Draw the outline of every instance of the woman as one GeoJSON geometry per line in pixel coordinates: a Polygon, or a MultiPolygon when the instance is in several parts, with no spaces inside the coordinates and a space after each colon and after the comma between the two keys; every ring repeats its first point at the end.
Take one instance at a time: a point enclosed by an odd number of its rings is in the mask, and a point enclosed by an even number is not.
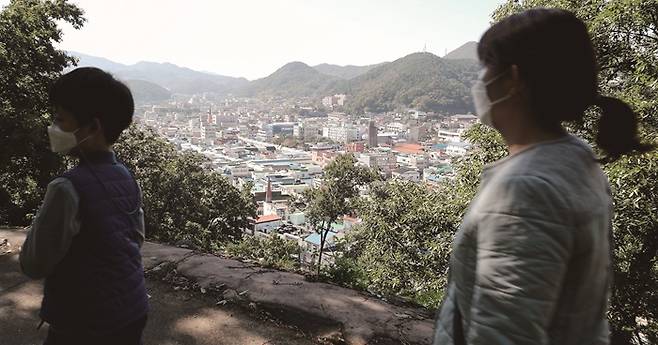
{"type": "Polygon", "coordinates": [[[484,68],[473,90],[476,111],[482,122],[500,132],[509,150],[509,156],[484,168],[477,196],[472,202],[454,241],[450,281],[437,323],[434,344],[498,345],[503,344],[608,344],[609,331],[606,314],[612,265],[611,231],[612,205],[609,186],[594,154],[586,143],[565,131],[562,121],[583,121],[584,112],[591,106],[598,106],[601,111],[596,142],[609,161],[625,154],[648,151],[650,147],[637,141],[637,117],[627,105],[616,99],[599,95],[597,89],[597,68],[592,44],[584,24],[570,12],[553,9],[533,9],[507,18],[491,27],[483,36],[478,47],[479,59],[484,68]]]}

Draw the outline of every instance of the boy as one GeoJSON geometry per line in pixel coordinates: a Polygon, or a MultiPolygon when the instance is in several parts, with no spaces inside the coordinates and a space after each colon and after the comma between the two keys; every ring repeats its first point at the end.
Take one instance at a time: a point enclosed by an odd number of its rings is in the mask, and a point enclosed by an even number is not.
{"type": "Polygon", "coordinates": [[[79,158],[78,164],[49,183],[43,203],[36,216],[20,253],[21,270],[32,279],[45,278],[43,299],[40,314],[41,319],[50,325],[44,345],[71,344],[142,344],[142,332],[146,323],[148,307],[140,249],[144,239],[144,226],[140,188],[128,169],[117,161],[111,147],[132,121],[134,102],[129,89],[109,74],[97,68],[84,67],[76,69],[62,76],[55,84],[50,93],[50,101],[55,110],[54,123],[47,129],[52,151],[79,158]]]}

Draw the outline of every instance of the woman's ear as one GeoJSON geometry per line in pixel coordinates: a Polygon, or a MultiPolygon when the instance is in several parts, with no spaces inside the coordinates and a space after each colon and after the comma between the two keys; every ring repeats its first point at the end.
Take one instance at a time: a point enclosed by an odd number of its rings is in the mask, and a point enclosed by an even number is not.
{"type": "Polygon", "coordinates": [[[512,89],[516,92],[520,93],[520,92],[524,91],[525,87],[524,82],[521,76],[519,68],[517,65],[513,64],[510,68],[510,79],[512,82],[512,89]]]}

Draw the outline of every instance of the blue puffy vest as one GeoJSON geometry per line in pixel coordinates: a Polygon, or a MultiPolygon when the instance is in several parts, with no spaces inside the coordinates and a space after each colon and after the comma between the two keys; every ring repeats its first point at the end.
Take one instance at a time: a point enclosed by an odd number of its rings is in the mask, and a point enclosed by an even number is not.
{"type": "Polygon", "coordinates": [[[68,253],[56,267],[54,273],[45,279],[44,294],[40,315],[42,319],[58,329],[98,335],[110,334],[143,317],[149,309],[137,232],[138,213],[129,214],[140,206],[140,191],[133,177],[126,167],[117,161],[113,152],[98,152],[88,155],[74,168],[61,175],[70,180],[79,196],[79,214],[81,225],[79,234],[74,237],[68,253]]]}

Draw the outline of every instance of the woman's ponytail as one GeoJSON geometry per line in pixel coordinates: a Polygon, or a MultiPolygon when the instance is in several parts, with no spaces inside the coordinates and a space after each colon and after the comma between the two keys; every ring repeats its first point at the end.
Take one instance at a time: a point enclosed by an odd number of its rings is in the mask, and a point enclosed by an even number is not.
{"type": "Polygon", "coordinates": [[[603,96],[598,98],[595,104],[601,108],[602,114],[598,123],[598,132],[596,136],[596,144],[608,155],[600,161],[607,162],[611,162],[626,154],[635,153],[643,153],[651,150],[655,147],[650,144],[641,143],[638,138],[638,123],[637,116],[627,104],[616,98],[603,96]]]}

